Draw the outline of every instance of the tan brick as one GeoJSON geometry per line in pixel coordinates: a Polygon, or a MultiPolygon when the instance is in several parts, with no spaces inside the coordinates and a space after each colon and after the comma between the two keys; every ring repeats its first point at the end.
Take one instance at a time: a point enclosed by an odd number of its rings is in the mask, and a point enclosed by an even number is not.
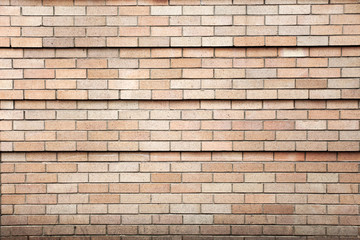
{"type": "Polygon", "coordinates": [[[180,183],[182,184],[171,184],[171,192],[174,193],[200,193],[201,191],[201,184],[194,184],[188,183],[190,184],[186,184],[180,183]]]}
{"type": "Polygon", "coordinates": [[[180,174],[164,173],[155,173],[151,175],[151,181],[154,182],[180,182],[181,180],[181,176],[180,174]]]}
{"type": "Polygon", "coordinates": [[[159,152],[154,152],[150,153],[150,161],[163,161],[165,162],[170,161],[180,161],[180,153],[174,152],[169,152],[165,153],[159,152]]]}
{"type": "Polygon", "coordinates": [[[234,37],[234,46],[263,46],[265,45],[265,41],[264,37],[234,37]]]}
{"type": "Polygon", "coordinates": [[[57,216],[29,216],[28,219],[28,224],[31,225],[50,224],[56,224],[57,222],[57,216]]]}
{"type": "Polygon", "coordinates": [[[77,185],[75,184],[48,184],[47,187],[47,192],[50,193],[76,193],[77,191],[77,185]]]}
{"type": "Polygon", "coordinates": [[[311,203],[326,203],[333,204],[338,203],[338,197],[334,195],[320,195],[316,194],[314,195],[309,195],[308,198],[308,202],[311,203]]]}
{"type": "Polygon", "coordinates": [[[211,182],[212,180],[212,174],[204,173],[195,173],[197,174],[191,173],[183,173],[182,176],[182,181],[185,182],[211,182]]]}
{"type": "Polygon", "coordinates": [[[242,226],[234,226],[232,230],[232,231],[234,235],[253,235],[251,236],[261,235],[262,233],[262,228],[261,226],[257,226],[246,225],[242,226]]]}
{"type": "MultiPolygon", "coordinates": [[[[145,215],[138,215],[140,216],[134,215],[124,215],[126,216],[122,216],[122,223],[125,224],[150,224],[151,222],[151,216],[145,215]]],[[[108,222],[111,224],[112,224],[112,222],[108,222]]],[[[118,221],[119,223],[121,222],[119,221],[118,221]]]]}
{"type": "MultiPolygon", "coordinates": [[[[150,11],[150,7],[144,6],[126,6],[124,7],[119,7],[119,15],[149,15],[150,11]]],[[[120,4],[121,6],[121,2],[114,1],[112,2],[108,2],[112,5],[120,4]]],[[[131,4],[132,3],[128,4],[131,5],[131,4]]],[[[128,0],[127,2],[129,2],[128,0]]]]}
{"type": "Polygon", "coordinates": [[[244,217],[240,215],[215,215],[214,218],[214,223],[217,224],[241,224],[245,222],[244,219],[244,217]]]}
{"type": "Polygon", "coordinates": [[[25,6],[27,7],[22,7],[22,11],[23,15],[53,15],[53,9],[52,7],[38,6],[37,7],[31,6],[25,6]]]}
{"type": "Polygon", "coordinates": [[[1,6],[0,8],[4,15],[20,15],[20,9],[22,8],[15,6],[1,6]]]}
{"type": "Polygon", "coordinates": [[[300,173],[277,173],[276,176],[276,181],[279,182],[306,182],[306,174],[300,173]]]}
{"type": "Polygon", "coordinates": [[[271,216],[271,217],[258,216],[254,215],[250,215],[245,217],[245,223],[248,224],[274,224],[276,219],[271,216]]]}

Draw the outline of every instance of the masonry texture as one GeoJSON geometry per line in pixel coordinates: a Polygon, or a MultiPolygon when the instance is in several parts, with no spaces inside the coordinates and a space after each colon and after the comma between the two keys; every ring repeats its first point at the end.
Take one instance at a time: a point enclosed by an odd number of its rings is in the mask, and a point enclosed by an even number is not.
{"type": "Polygon", "coordinates": [[[356,0],[0,0],[0,104],[1,198],[0,239],[5,240],[198,240],[240,239],[245,240],[275,240],[360,239],[360,2],[356,0]]]}

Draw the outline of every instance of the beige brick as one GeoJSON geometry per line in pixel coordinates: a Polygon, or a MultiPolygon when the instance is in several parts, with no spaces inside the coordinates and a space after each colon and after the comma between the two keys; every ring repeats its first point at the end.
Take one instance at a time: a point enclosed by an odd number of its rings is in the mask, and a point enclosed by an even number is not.
{"type": "Polygon", "coordinates": [[[85,15],[85,7],[72,7],[60,6],[56,6],[55,9],[55,15],[85,15]]]}
{"type": "Polygon", "coordinates": [[[270,15],[271,14],[277,14],[278,8],[278,6],[248,6],[247,10],[247,14],[254,15],[261,15],[261,13],[265,12],[270,15]]]}
{"type": "Polygon", "coordinates": [[[239,16],[234,16],[234,25],[253,25],[251,26],[258,25],[263,25],[264,21],[264,16],[256,16],[243,15],[239,16]]]}
{"type": "Polygon", "coordinates": [[[201,207],[201,212],[204,213],[230,213],[231,211],[231,206],[226,204],[202,204],[201,207]]]}
{"type": "Polygon", "coordinates": [[[1,6],[0,8],[3,14],[6,15],[20,15],[20,9],[22,8],[15,6],[1,6]]]}
{"type": "Polygon", "coordinates": [[[51,7],[39,6],[33,7],[35,6],[26,6],[22,7],[22,14],[25,15],[53,15],[53,8],[51,7]]]}

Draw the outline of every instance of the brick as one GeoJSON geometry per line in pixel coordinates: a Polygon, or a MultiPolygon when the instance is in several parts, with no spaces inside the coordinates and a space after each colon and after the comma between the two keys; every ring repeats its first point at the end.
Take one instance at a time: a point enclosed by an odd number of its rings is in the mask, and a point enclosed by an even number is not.
{"type": "MultiPolygon", "coordinates": [[[[0,35],[3,36],[13,37],[20,36],[20,27],[0,27],[0,35]]],[[[19,45],[21,44],[18,39],[14,41],[17,42],[15,43],[19,45]]],[[[27,43],[31,43],[31,39],[30,41],[27,43]]]]}
{"type": "Polygon", "coordinates": [[[14,6],[1,6],[0,8],[3,13],[3,15],[20,15],[20,7],[14,6]]]}
{"type": "Polygon", "coordinates": [[[108,226],[108,232],[111,234],[137,234],[137,227],[135,226],[121,226],[112,225],[108,226]]]}
{"type": "MultiPolygon", "coordinates": [[[[53,31],[51,27],[24,27],[22,32],[22,36],[31,37],[31,36],[38,37],[49,37],[53,36],[53,31]]],[[[6,43],[6,40],[3,40],[4,44],[6,43]]]]}
{"type": "MultiPolygon", "coordinates": [[[[198,193],[196,194],[188,194],[184,195],[184,203],[211,203],[213,202],[212,199],[209,199],[210,194],[202,194],[198,193]]],[[[200,192],[200,185],[198,185],[199,186],[199,190],[196,192],[200,192]]],[[[181,191],[185,193],[187,192],[189,193],[189,191],[181,191]]]]}
{"type": "Polygon", "coordinates": [[[232,231],[234,235],[253,235],[251,236],[261,235],[262,233],[262,228],[261,226],[257,226],[246,225],[242,226],[234,226],[232,230],[232,231]]]}
{"type": "Polygon", "coordinates": [[[62,47],[60,48],[69,47],[74,47],[74,43],[72,38],[57,38],[59,39],[53,38],[48,38],[43,40],[43,46],[46,47],[62,47]]]}
{"type": "Polygon", "coordinates": [[[209,204],[202,204],[201,207],[201,212],[204,213],[230,213],[231,210],[230,205],[220,204],[213,205],[209,204]]]}
{"type": "Polygon", "coordinates": [[[0,52],[4,58],[22,58],[24,54],[24,50],[22,49],[1,49],[0,52]]]}
{"type": "Polygon", "coordinates": [[[188,216],[184,216],[184,223],[187,224],[211,224],[213,221],[213,216],[209,215],[201,215],[203,216],[196,215],[186,215],[188,216]]]}
{"type": "Polygon", "coordinates": [[[33,225],[45,224],[49,223],[50,224],[56,224],[57,220],[57,216],[29,216],[28,219],[28,224],[30,225],[35,224],[33,225]]]}
{"type": "Polygon", "coordinates": [[[73,5],[73,3],[66,0],[60,1],[56,2],[58,1],[49,0],[45,0],[43,4],[44,5],[51,5],[49,6],[54,5],[73,5]]]}
{"type": "Polygon", "coordinates": [[[176,193],[200,193],[201,191],[201,184],[194,184],[189,183],[185,184],[171,184],[171,192],[176,193]]]}
{"type": "Polygon", "coordinates": [[[194,225],[173,225],[171,226],[170,227],[170,234],[199,234],[200,231],[198,226],[194,225]]]}
{"type": "Polygon", "coordinates": [[[271,173],[247,173],[243,176],[245,176],[245,182],[274,182],[275,180],[275,175],[271,173]]]}
{"type": "Polygon", "coordinates": [[[66,36],[68,37],[85,36],[85,28],[77,27],[57,27],[53,30],[55,30],[55,36],[66,36]]]}
{"type": "Polygon", "coordinates": [[[211,174],[201,173],[203,174],[197,173],[198,174],[189,173],[185,173],[182,175],[184,183],[185,182],[211,182],[212,180],[212,176],[211,174]]]}
{"type": "Polygon", "coordinates": [[[73,193],[77,192],[77,189],[76,184],[48,184],[47,187],[47,192],[50,193],[73,193]]]}
{"type": "Polygon", "coordinates": [[[265,12],[270,15],[271,14],[277,14],[278,8],[277,6],[249,6],[247,9],[247,14],[254,15],[262,15],[259,13],[265,12]]]}
{"type": "Polygon", "coordinates": [[[152,174],[151,177],[151,181],[154,182],[180,182],[181,176],[180,174],[163,173],[158,173],[156,174],[152,174]]]}
{"type": "Polygon", "coordinates": [[[265,45],[268,46],[296,46],[296,37],[266,37],[265,41],[265,45]]]}
{"type": "Polygon", "coordinates": [[[251,216],[246,216],[245,220],[246,224],[274,224],[275,222],[275,218],[270,217],[266,218],[262,217],[264,216],[249,215],[251,216]]]}
{"type": "MultiPolygon", "coordinates": [[[[97,47],[95,46],[104,47],[105,45],[105,38],[99,37],[90,37],[88,38],[76,38],[75,41],[75,46],[78,47],[97,47]]],[[[91,35],[92,33],[91,34],[90,30],[88,34],[91,35]]],[[[98,31],[97,33],[99,33],[98,31]]]]}
{"type": "Polygon", "coordinates": [[[234,37],[234,46],[263,46],[265,45],[265,41],[264,37],[234,37]]]}
{"type": "Polygon", "coordinates": [[[35,7],[31,6],[22,7],[22,14],[25,15],[53,15],[53,8],[51,7],[39,6],[35,7]]]}
{"type": "Polygon", "coordinates": [[[266,25],[296,25],[296,16],[290,16],[292,15],[284,16],[278,15],[280,16],[267,16],[265,17],[265,21],[266,25]]]}
{"type": "Polygon", "coordinates": [[[262,34],[266,36],[267,35],[275,35],[277,32],[277,27],[275,26],[248,26],[247,29],[247,34],[250,35],[258,35],[262,34]]]}
{"type": "Polygon", "coordinates": [[[55,15],[85,15],[85,7],[70,7],[62,6],[58,6],[56,7],[55,8],[55,15]]]}
{"type": "Polygon", "coordinates": [[[23,99],[23,91],[9,90],[2,90],[1,89],[0,94],[1,99],[23,99]]]}
{"type": "Polygon", "coordinates": [[[40,26],[42,21],[41,22],[41,17],[12,17],[11,20],[12,25],[15,26],[40,26]]]}
{"type": "Polygon", "coordinates": [[[358,153],[339,153],[338,156],[339,161],[354,161],[359,158],[358,153]]]}
{"type": "Polygon", "coordinates": [[[211,234],[210,235],[214,234],[219,235],[226,235],[230,233],[230,226],[218,226],[214,225],[212,226],[201,226],[200,229],[200,233],[201,233],[205,235],[211,234]]]}
{"type": "Polygon", "coordinates": [[[85,70],[77,69],[58,69],[60,70],[56,70],[56,78],[85,78],[86,76],[86,72],[85,70]]]}
{"type": "MultiPolygon", "coordinates": [[[[78,207],[78,213],[83,214],[91,214],[102,213],[106,212],[106,205],[102,204],[94,205],[96,204],[79,204],[78,207]]],[[[109,212],[111,211],[109,208],[109,212]]],[[[130,206],[129,207],[130,209],[130,206]]]]}
{"type": "Polygon", "coordinates": [[[109,47],[136,47],[137,45],[137,38],[131,37],[110,37],[106,39],[106,46],[109,47]]]}

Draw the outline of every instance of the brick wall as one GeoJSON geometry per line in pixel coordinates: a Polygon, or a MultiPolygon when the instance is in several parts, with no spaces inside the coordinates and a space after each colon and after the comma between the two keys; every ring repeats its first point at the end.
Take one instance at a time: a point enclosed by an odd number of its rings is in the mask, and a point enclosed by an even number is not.
{"type": "Polygon", "coordinates": [[[0,0],[0,73],[1,239],[28,240],[66,240],[139,239],[143,240],[250,239],[358,239],[360,235],[360,140],[360,3],[355,0],[49,0],[0,0]]]}

